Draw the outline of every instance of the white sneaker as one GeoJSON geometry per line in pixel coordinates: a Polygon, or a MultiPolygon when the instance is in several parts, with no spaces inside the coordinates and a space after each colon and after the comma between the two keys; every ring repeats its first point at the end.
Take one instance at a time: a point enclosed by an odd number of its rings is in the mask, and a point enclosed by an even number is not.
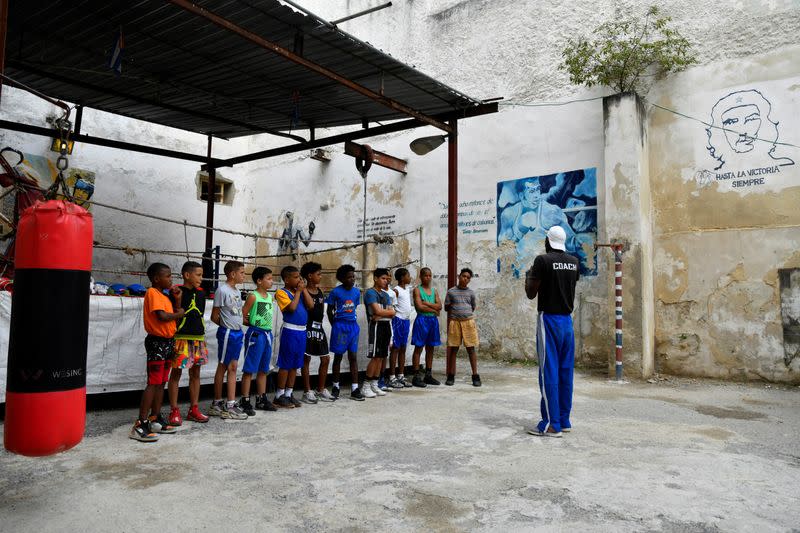
{"type": "Polygon", "coordinates": [[[374,381],[369,382],[370,387],[369,387],[373,393],[377,396],[385,396],[386,394],[387,393],[380,389],[376,380],[372,380],[374,381]]]}
{"type": "Polygon", "coordinates": [[[327,389],[323,389],[321,392],[317,393],[317,397],[320,401],[331,402],[335,401],[335,399],[330,393],[327,389]]]}
{"type": "Polygon", "coordinates": [[[316,404],[318,401],[317,397],[314,391],[312,390],[311,390],[307,392],[304,392],[302,399],[304,403],[312,404],[316,404]]]}
{"type": "Polygon", "coordinates": [[[364,381],[364,385],[361,389],[362,393],[365,398],[374,398],[378,395],[372,390],[371,382],[364,381]]]}

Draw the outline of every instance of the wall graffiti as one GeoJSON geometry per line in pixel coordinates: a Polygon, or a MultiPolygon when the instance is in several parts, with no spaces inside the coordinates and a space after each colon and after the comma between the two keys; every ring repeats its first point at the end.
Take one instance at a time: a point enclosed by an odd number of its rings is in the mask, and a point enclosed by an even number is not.
{"type": "MultiPolygon", "coordinates": [[[[535,256],[544,251],[545,232],[552,226],[561,225],[567,233],[567,251],[580,260],[581,275],[597,275],[594,249],[597,233],[597,199],[596,168],[590,168],[547,175],[530,177],[498,182],[496,207],[497,215],[497,246],[510,242],[516,247],[516,256],[510,268],[516,278],[529,267],[535,256]]],[[[502,259],[498,259],[498,272],[503,268],[502,259]]]]}
{"type": "Polygon", "coordinates": [[[786,128],[780,119],[788,120],[792,105],[785,102],[776,105],[767,97],[768,91],[750,88],[729,91],[723,97],[717,97],[710,111],[710,121],[705,129],[707,139],[704,148],[707,155],[700,160],[706,162],[711,168],[702,168],[695,173],[695,178],[701,188],[718,181],[724,188],[745,189],[768,185],[777,185],[788,178],[784,175],[796,162],[786,154],[785,145],[781,140],[779,127],[786,128]]]}
{"type": "Polygon", "coordinates": [[[278,244],[280,253],[293,253],[298,251],[300,244],[308,246],[315,230],[315,223],[312,221],[305,227],[295,221],[293,212],[287,211],[285,215],[286,221],[286,225],[283,230],[278,244]]]}

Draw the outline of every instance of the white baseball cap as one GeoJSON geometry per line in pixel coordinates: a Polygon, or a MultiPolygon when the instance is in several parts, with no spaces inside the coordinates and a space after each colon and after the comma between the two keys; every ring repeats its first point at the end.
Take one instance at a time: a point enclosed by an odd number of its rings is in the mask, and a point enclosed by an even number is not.
{"type": "Polygon", "coordinates": [[[563,228],[559,226],[552,226],[547,232],[546,237],[552,249],[558,250],[565,251],[566,234],[563,228]]]}

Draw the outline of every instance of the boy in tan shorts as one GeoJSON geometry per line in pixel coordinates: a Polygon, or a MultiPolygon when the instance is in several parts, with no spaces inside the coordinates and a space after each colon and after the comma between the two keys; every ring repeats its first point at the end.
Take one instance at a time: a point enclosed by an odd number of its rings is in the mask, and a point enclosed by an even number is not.
{"type": "Polygon", "coordinates": [[[451,387],[454,383],[456,370],[456,356],[461,344],[465,346],[469,357],[472,373],[472,383],[476,388],[482,385],[477,369],[477,358],[475,350],[479,343],[477,328],[474,317],[474,312],[476,308],[476,299],[474,291],[467,287],[474,273],[468,268],[462,268],[456,286],[449,289],[445,297],[444,308],[448,315],[448,331],[446,372],[447,376],[445,384],[451,387]]]}

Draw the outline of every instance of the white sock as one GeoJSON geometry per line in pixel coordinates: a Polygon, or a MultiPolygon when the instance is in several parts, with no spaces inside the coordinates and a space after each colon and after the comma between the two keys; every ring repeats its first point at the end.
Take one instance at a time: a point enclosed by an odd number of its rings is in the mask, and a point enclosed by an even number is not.
{"type": "Polygon", "coordinates": [[[334,382],[332,383],[333,387],[338,388],[340,388],[339,383],[340,382],[334,382]]]}
{"type": "Polygon", "coordinates": [[[276,393],[276,398],[279,398],[283,396],[285,391],[284,389],[278,389],[276,393]]]}
{"type": "Polygon", "coordinates": [[[355,383],[351,384],[351,390],[355,391],[358,387],[358,383],[355,383]]]}
{"type": "Polygon", "coordinates": [[[404,378],[404,374],[398,374],[397,377],[398,379],[403,380],[404,378]]]}
{"type": "Polygon", "coordinates": [[[389,379],[391,380],[389,381],[397,379],[397,376],[393,374],[391,375],[390,375],[389,379]]]}
{"type": "Polygon", "coordinates": [[[292,397],[293,389],[291,388],[287,388],[286,391],[285,395],[290,398],[292,397]]]}

